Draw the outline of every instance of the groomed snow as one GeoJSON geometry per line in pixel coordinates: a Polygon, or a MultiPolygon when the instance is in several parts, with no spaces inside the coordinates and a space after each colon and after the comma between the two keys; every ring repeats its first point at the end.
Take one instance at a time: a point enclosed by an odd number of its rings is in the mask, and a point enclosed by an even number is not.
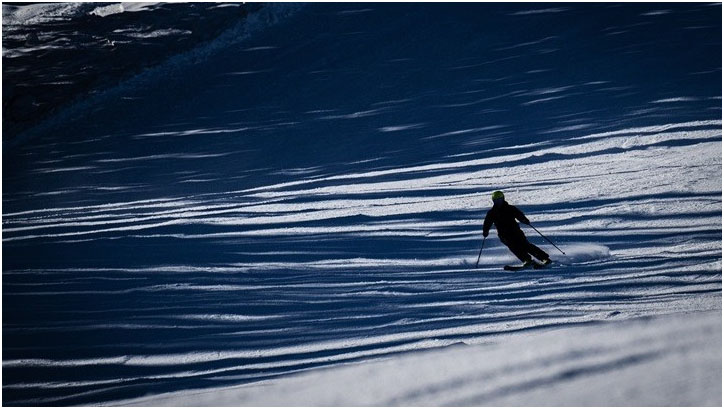
{"type": "Polygon", "coordinates": [[[682,314],[604,324],[593,324],[511,337],[489,345],[455,345],[439,350],[405,354],[370,362],[314,371],[277,380],[230,388],[174,393],[114,403],[109,405],[146,406],[610,406],[721,406],[722,384],[721,350],[722,316],[720,312],[682,314]]]}

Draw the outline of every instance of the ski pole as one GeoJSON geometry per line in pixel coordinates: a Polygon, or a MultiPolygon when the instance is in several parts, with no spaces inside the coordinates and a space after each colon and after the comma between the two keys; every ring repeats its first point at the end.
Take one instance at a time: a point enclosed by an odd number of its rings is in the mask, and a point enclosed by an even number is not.
{"type": "Polygon", "coordinates": [[[477,268],[479,263],[482,252],[484,245],[486,237],[484,237],[480,251],[475,267],[476,268],[477,268]]]}
{"type": "Polygon", "coordinates": [[[549,239],[545,236],[539,231],[531,224],[528,225],[533,228],[537,233],[551,244],[563,254],[565,255],[565,252],[564,252],[549,239]]]}

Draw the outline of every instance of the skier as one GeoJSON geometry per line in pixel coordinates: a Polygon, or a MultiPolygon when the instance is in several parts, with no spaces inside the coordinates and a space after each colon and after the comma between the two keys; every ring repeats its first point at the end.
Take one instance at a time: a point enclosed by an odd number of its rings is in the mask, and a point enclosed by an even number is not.
{"type": "Polygon", "coordinates": [[[492,224],[495,224],[496,229],[501,242],[507,246],[524,264],[519,268],[525,268],[532,265],[536,267],[548,265],[551,261],[548,254],[536,246],[530,243],[521,229],[516,219],[525,224],[530,226],[530,222],[524,214],[516,207],[507,203],[502,191],[495,191],[492,195],[494,206],[487,212],[483,227],[483,236],[487,237],[492,224]],[[531,255],[542,262],[538,263],[532,260],[531,255]]]}

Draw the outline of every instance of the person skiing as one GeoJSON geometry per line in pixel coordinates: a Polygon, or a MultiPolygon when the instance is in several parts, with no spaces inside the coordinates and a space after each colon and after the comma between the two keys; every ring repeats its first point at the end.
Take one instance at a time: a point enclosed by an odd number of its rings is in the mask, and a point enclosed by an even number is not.
{"type": "Polygon", "coordinates": [[[483,230],[483,236],[487,237],[491,226],[494,224],[496,228],[498,236],[502,243],[506,245],[523,263],[522,267],[548,265],[551,261],[549,255],[538,247],[530,243],[521,229],[516,219],[529,226],[530,222],[520,209],[506,202],[502,191],[496,191],[491,195],[494,205],[487,213],[484,221],[483,230]],[[542,262],[538,263],[532,260],[531,255],[542,262]]]}

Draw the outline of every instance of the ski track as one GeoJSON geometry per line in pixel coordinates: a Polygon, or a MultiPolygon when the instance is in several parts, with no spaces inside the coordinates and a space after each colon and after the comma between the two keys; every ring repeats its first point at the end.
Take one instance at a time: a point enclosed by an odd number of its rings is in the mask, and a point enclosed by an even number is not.
{"type": "Polygon", "coordinates": [[[33,321],[4,323],[4,336],[29,336],[27,345],[4,350],[3,371],[14,379],[2,388],[30,397],[49,393],[48,398],[19,399],[16,404],[54,404],[143,389],[145,385],[168,381],[169,391],[183,385],[252,382],[308,369],[458,343],[483,343],[522,331],[605,320],[719,308],[721,301],[721,203],[720,120],[620,131],[628,136],[647,131],[646,137],[590,135],[566,140],[548,150],[561,156],[506,167],[515,189],[507,196],[524,209],[538,228],[553,237],[567,253],[565,257],[526,228],[531,239],[549,252],[558,263],[547,270],[503,273],[499,266],[514,260],[493,235],[487,241],[479,269],[473,269],[483,211],[479,192],[493,189],[484,182],[498,179],[498,170],[485,166],[494,161],[520,161],[547,154],[539,149],[507,157],[446,163],[413,170],[405,168],[377,173],[333,176],[291,184],[211,195],[165,198],[87,206],[41,209],[6,214],[3,221],[3,243],[48,242],[64,243],[71,239],[93,242],[176,240],[211,244],[232,253],[254,240],[254,248],[285,248],[294,251],[247,252],[255,262],[151,266],[135,268],[32,269],[4,271],[4,298],[29,303],[80,296],[94,303],[67,302],[48,326],[33,321]],[[99,338],[93,351],[66,352],[66,359],[12,358],[34,348],[40,357],[69,347],[50,345],[40,340],[70,334],[99,338]],[[355,250],[368,239],[408,242],[374,259],[355,250]],[[103,297],[129,297],[123,308],[104,309],[103,297]],[[558,196],[550,199],[536,184],[556,180],[558,196]],[[177,334],[161,345],[151,342],[152,332],[167,330],[177,334]],[[442,240],[454,253],[436,257],[442,240]],[[616,196],[602,189],[618,177],[616,196]],[[668,131],[681,126],[697,128],[685,133],[668,131]],[[660,146],[660,141],[681,141],[680,146],[660,146]],[[192,226],[203,227],[205,233],[187,234],[192,226]],[[372,200],[365,193],[385,193],[385,197],[372,200]],[[34,368],[32,379],[24,379],[22,372],[34,368]],[[119,341],[119,330],[134,335],[119,341]],[[686,191],[670,191],[673,186],[686,186],[686,191]]]}
{"type": "MultiPolygon", "coordinates": [[[[595,9],[572,7],[525,10],[515,5],[469,5],[476,13],[450,5],[417,6],[380,4],[351,9],[349,4],[270,5],[209,42],[68,106],[3,149],[3,405],[99,405],[150,394],[263,382],[290,374],[458,344],[487,344],[574,325],[722,309],[722,137],[721,100],[720,61],[706,53],[719,51],[721,26],[688,30],[687,24],[716,22],[706,4],[677,5],[671,15],[659,16],[646,5],[595,9]],[[555,263],[547,269],[505,273],[501,266],[517,261],[491,231],[475,269],[489,194],[498,189],[567,254],[562,254],[525,225],[527,237],[550,254],[555,263]],[[572,14],[575,30],[547,23],[511,35],[508,26],[572,14]],[[693,60],[670,53],[684,49],[697,51],[693,60]],[[658,19],[686,15],[670,25],[658,19]],[[615,70],[600,62],[617,61],[615,70]],[[632,36],[620,44],[614,36],[632,36]],[[593,58],[580,50],[597,50],[593,58]]],[[[574,347],[553,362],[558,366],[535,383],[587,367],[585,350],[576,360],[574,347]]],[[[486,392],[503,403],[521,385],[516,366],[486,392]]],[[[602,362],[636,361],[654,353],[636,340],[602,362]]],[[[456,400],[413,386],[411,398],[437,397],[440,404],[466,405],[488,397],[461,396],[456,400]]],[[[71,6],[32,6],[37,15],[12,15],[33,20],[71,6]]],[[[148,27],[147,35],[162,36],[167,27],[148,27]]],[[[116,5],[96,12],[118,18],[116,5]]],[[[381,403],[410,402],[394,395],[381,403]]]]}

